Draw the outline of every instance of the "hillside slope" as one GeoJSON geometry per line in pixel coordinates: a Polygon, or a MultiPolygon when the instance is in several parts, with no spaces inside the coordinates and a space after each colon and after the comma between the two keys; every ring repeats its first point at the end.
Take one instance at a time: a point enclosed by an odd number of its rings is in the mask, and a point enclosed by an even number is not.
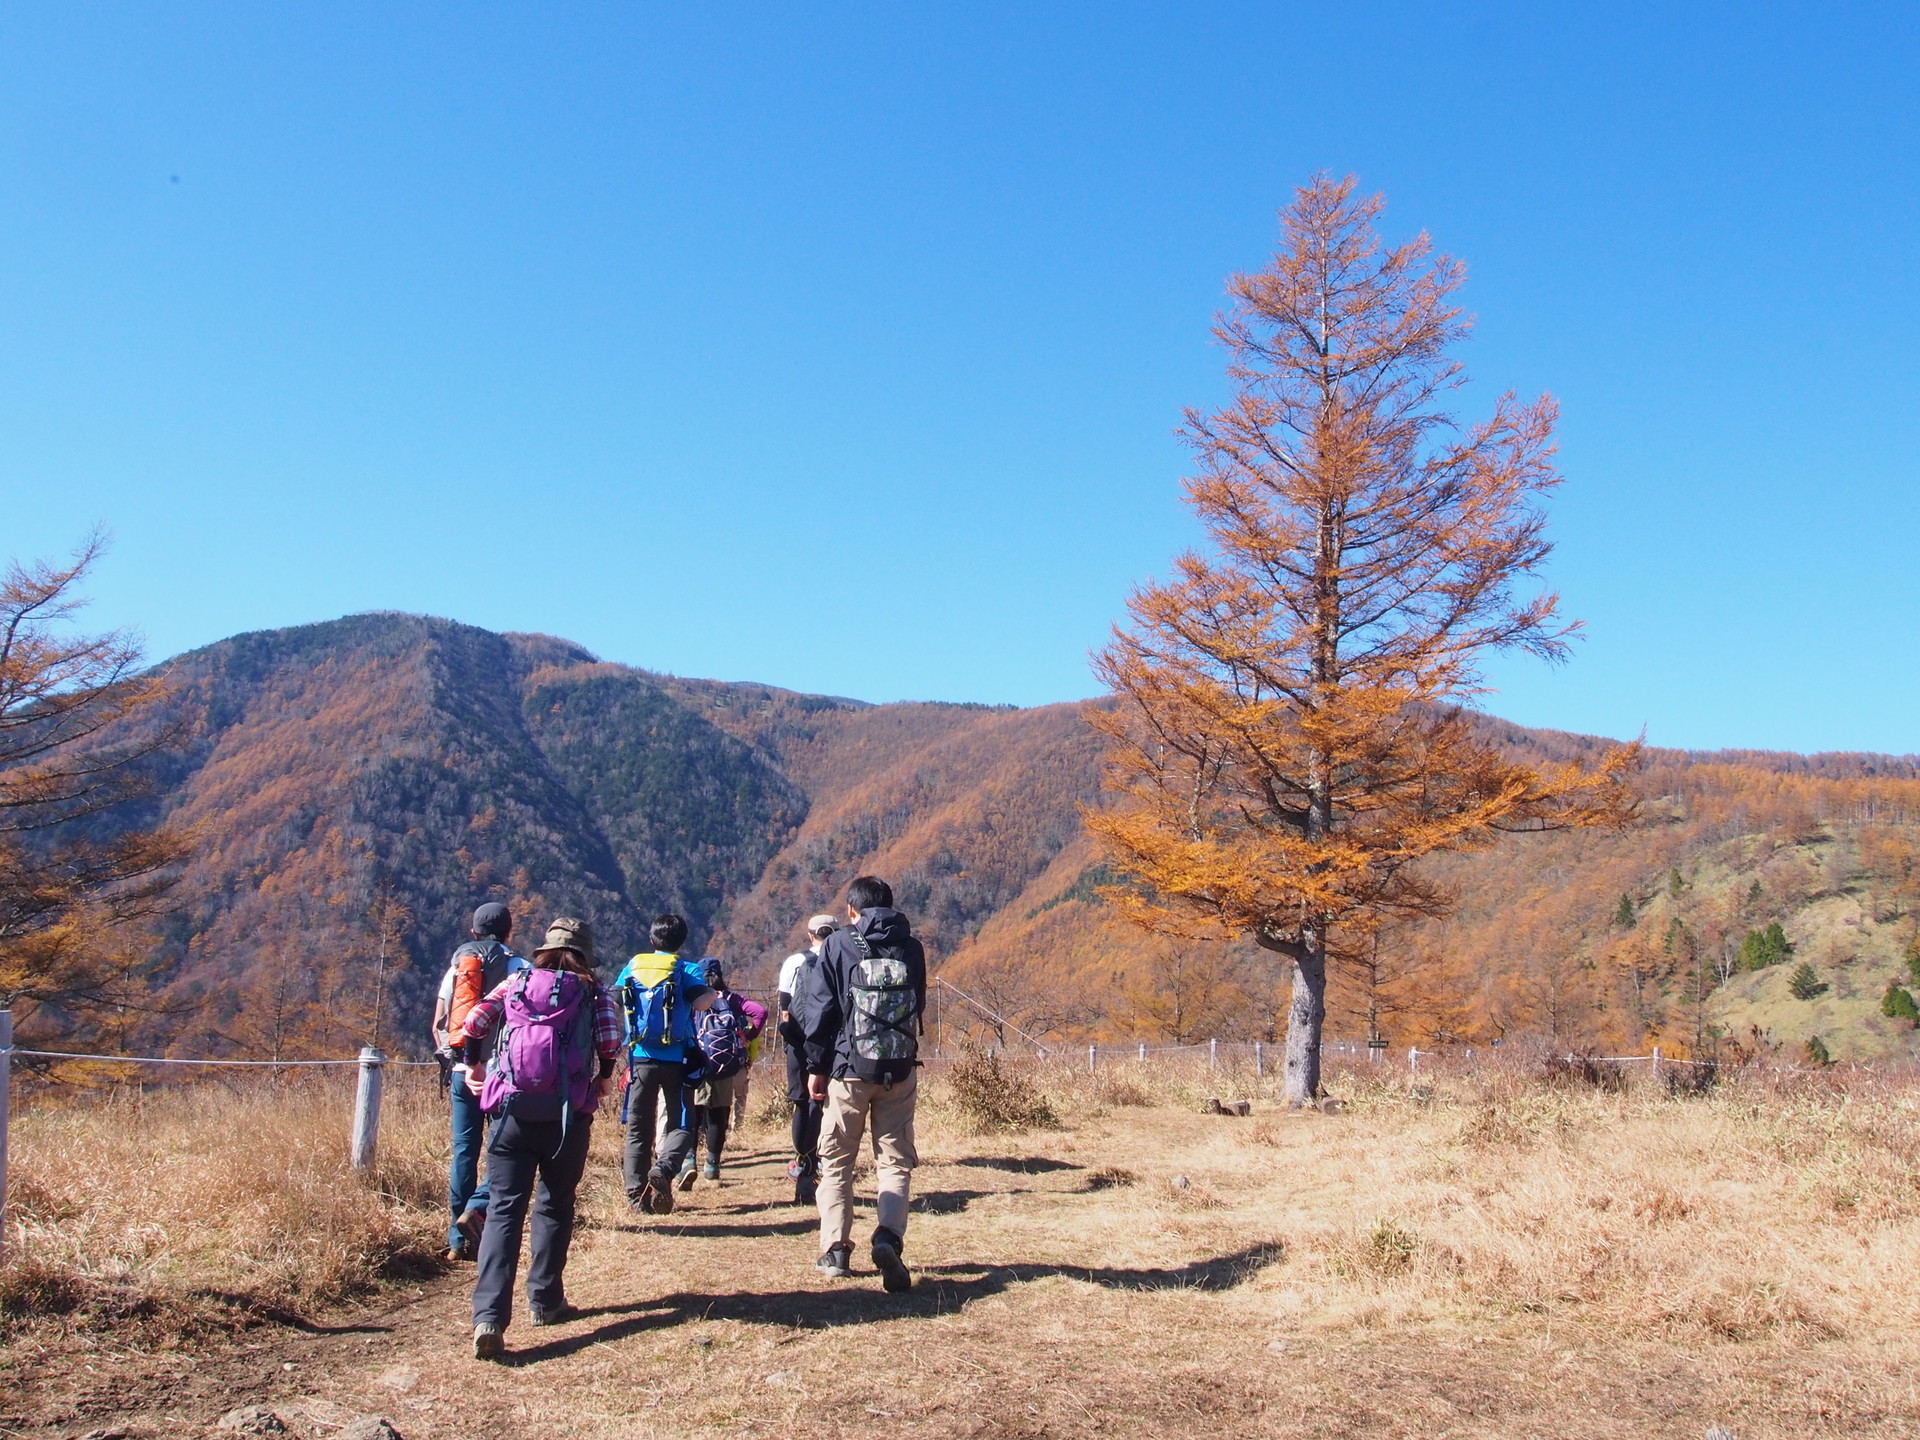
{"type": "MultiPolygon", "coordinates": [[[[604,663],[570,642],[385,613],[232,638],[169,662],[170,711],[187,744],[156,763],[157,797],[134,818],[189,826],[198,842],[174,913],[139,959],[163,1000],[144,1041],[194,1053],[333,1053],[373,1035],[376,1002],[385,1044],[419,1035],[441,967],[479,900],[506,899],[524,918],[522,940],[558,912],[590,919],[610,961],[641,945],[646,917],[668,908],[689,916],[698,949],[727,958],[739,984],[766,986],[806,915],[833,905],[851,875],[870,869],[890,878],[944,978],[979,1004],[949,997],[942,1023],[1179,1043],[1212,1036],[1275,1037],[1286,977],[1271,957],[1247,944],[1177,944],[1129,930],[1099,898],[1108,875],[1080,827],[1081,807],[1099,802],[1100,749],[1078,706],[876,705],[755,685],[684,679],[604,663]],[[382,961],[376,901],[387,896],[411,913],[400,948],[382,961]]],[[[1335,976],[1332,1033],[1359,1036],[1372,1023],[1398,1044],[1545,1034],[1560,1045],[1688,1050],[1717,1037],[1796,1049],[1817,1033],[1837,1058],[1912,1054],[1914,1031],[1878,1011],[1914,940],[1920,782],[1911,759],[1650,752],[1642,822],[1626,832],[1517,836],[1486,852],[1437,858],[1429,867],[1458,897],[1451,918],[1384,936],[1373,971],[1335,976]],[[1746,973],[1730,962],[1745,935],[1775,922],[1828,988],[1805,1002],[1784,995],[1791,966],[1746,973]]],[[[1604,742],[1484,720],[1501,744],[1537,760],[1579,756],[1604,742]]]]}

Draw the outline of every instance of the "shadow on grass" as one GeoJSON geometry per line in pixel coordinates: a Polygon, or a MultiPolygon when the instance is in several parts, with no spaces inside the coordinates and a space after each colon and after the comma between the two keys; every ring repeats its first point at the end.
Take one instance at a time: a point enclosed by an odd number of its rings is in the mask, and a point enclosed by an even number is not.
{"type": "Polygon", "coordinates": [[[932,1319],[1022,1284],[1053,1277],[1074,1279],[1110,1289],[1140,1291],[1196,1290],[1218,1292],[1234,1288],[1283,1255],[1283,1245],[1265,1242],[1235,1252],[1164,1269],[1019,1264],[1003,1266],[940,1266],[918,1271],[914,1291],[892,1296],[877,1288],[877,1275],[857,1272],[856,1283],[781,1292],[739,1292],[717,1296],[674,1294],[657,1301],[584,1309],[581,1320],[622,1317],[588,1330],[560,1336],[504,1357],[507,1365],[528,1365],[572,1355],[584,1349],[684,1323],[713,1319],[790,1328],[824,1329],[910,1318],[932,1319]]]}
{"type": "Polygon", "coordinates": [[[1012,1156],[972,1156],[946,1162],[956,1166],[987,1169],[1009,1173],[1036,1174],[1082,1170],[1082,1165],[1041,1156],[1016,1157],[1012,1156]]]}

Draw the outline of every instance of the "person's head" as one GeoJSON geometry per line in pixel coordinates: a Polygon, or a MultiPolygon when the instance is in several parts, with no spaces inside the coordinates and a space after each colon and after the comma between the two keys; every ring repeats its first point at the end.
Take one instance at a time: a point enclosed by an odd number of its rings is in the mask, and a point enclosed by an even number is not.
{"type": "Polygon", "coordinates": [[[702,974],[706,984],[718,992],[725,992],[727,988],[722,964],[717,958],[707,957],[701,961],[702,974]]]}
{"type": "Polygon", "coordinates": [[[510,938],[513,924],[511,912],[507,906],[499,902],[488,902],[479,906],[473,913],[470,926],[470,934],[475,940],[491,939],[503,942],[510,938]]]}
{"type": "Polygon", "coordinates": [[[538,969],[570,969],[587,976],[593,975],[593,934],[587,922],[563,916],[554,920],[549,926],[543,944],[533,952],[532,962],[538,969]]]}
{"type": "Polygon", "coordinates": [[[891,888],[885,881],[870,875],[864,875],[855,879],[848,888],[847,903],[850,918],[857,918],[860,913],[875,908],[892,908],[894,903],[891,888]]]}
{"type": "Polygon", "coordinates": [[[665,953],[678,953],[686,943],[688,932],[687,924],[682,917],[668,912],[655,917],[650,926],[650,939],[655,951],[665,953]]]}
{"type": "Polygon", "coordinates": [[[815,915],[808,921],[806,926],[811,948],[818,951],[828,936],[839,926],[834,916],[825,913],[815,915]]]}

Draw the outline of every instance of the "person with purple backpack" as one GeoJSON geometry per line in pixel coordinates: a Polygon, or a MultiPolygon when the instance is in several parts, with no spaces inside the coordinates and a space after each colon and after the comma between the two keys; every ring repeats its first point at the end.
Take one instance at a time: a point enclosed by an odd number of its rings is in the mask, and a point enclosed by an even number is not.
{"type": "Polygon", "coordinates": [[[487,1150],[491,1199],[480,1241],[473,1305],[473,1352],[476,1359],[501,1359],[529,1207],[532,1213],[532,1253],[527,1276],[529,1319],[536,1327],[560,1323],[579,1313],[565,1300],[564,1275],[574,1222],[577,1188],[584,1172],[594,1112],[608,1091],[622,1042],[622,1019],[611,992],[596,979],[591,928],[584,922],[566,918],[554,920],[528,971],[513,975],[467,1013],[464,1029],[469,1043],[499,1032],[483,1080],[471,1075],[492,1128],[487,1150]]]}

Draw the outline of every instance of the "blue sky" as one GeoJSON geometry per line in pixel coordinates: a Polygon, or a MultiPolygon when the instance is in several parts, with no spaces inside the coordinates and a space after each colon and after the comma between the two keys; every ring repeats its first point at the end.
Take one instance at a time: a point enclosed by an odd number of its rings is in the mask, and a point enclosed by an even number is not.
{"type": "Polygon", "coordinates": [[[1501,660],[1487,707],[1514,720],[1681,745],[1920,751],[1913,570],[1920,386],[1915,13],[1910,7],[1250,5],[655,5],[13,5],[0,12],[0,480],[8,555],[56,554],[98,520],[114,532],[91,619],[140,627],[158,656],[241,631],[387,607],[572,637],[612,660],[864,697],[1040,702],[1093,693],[1085,661],[1139,580],[1193,537],[1178,502],[1180,410],[1225,394],[1208,326],[1228,272],[1262,264],[1292,187],[1325,168],[1387,193],[1391,234],[1423,228],[1470,266],[1469,414],[1506,388],[1560,397],[1566,485],[1554,502],[1553,582],[1589,635],[1567,667],[1501,660]]]}

